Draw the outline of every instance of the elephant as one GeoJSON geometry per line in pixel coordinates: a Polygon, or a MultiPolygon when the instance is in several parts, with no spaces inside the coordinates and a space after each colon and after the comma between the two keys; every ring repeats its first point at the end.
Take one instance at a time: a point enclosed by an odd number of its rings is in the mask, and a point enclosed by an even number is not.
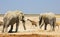
{"type": "Polygon", "coordinates": [[[8,12],[4,15],[3,19],[4,25],[3,23],[3,28],[2,32],[7,32],[8,27],[11,25],[11,27],[9,31],[9,33],[11,33],[13,29],[14,26],[13,26],[16,22],[16,31],[15,32],[19,31],[18,30],[18,28],[20,21],[22,21],[24,29],[25,31],[26,29],[25,24],[24,15],[22,11],[17,10],[15,11],[6,11],[8,12]]]}
{"type": "Polygon", "coordinates": [[[39,15],[39,24],[40,28],[45,24],[44,30],[47,30],[47,28],[46,28],[49,23],[53,31],[55,30],[55,26],[56,20],[55,14],[51,12],[46,12],[48,13],[43,13],[39,15]]]}

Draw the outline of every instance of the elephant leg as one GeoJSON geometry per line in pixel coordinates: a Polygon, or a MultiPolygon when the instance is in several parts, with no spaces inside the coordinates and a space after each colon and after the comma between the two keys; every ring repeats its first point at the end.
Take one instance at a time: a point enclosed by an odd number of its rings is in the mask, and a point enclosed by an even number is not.
{"type": "Polygon", "coordinates": [[[40,24],[40,29],[44,24],[44,22],[41,26],[40,24]]]}
{"type": "Polygon", "coordinates": [[[44,30],[48,29],[47,28],[47,24],[45,22],[45,26],[44,30]]]}
{"type": "Polygon", "coordinates": [[[55,23],[53,21],[53,31],[55,31],[55,23]]]}
{"type": "Polygon", "coordinates": [[[13,27],[13,25],[11,25],[11,27],[9,31],[9,33],[12,33],[13,27]]]}
{"type": "Polygon", "coordinates": [[[55,30],[56,18],[54,18],[53,21],[53,31],[55,31],[55,30]]]}
{"type": "Polygon", "coordinates": [[[8,30],[8,26],[5,26],[5,33],[9,32],[8,31],[7,28],[8,30]]]}
{"type": "Polygon", "coordinates": [[[19,31],[18,30],[19,23],[19,19],[17,20],[16,21],[16,31],[15,32],[19,31]]]}
{"type": "Polygon", "coordinates": [[[9,22],[8,20],[6,23],[5,21],[3,28],[3,32],[7,32],[8,30],[7,31],[9,22]]]}
{"type": "Polygon", "coordinates": [[[17,21],[16,26],[16,31],[15,32],[19,31],[18,30],[19,23],[17,21]]]}
{"type": "Polygon", "coordinates": [[[3,29],[2,32],[4,32],[5,25],[3,25],[3,29]]]}
{"type": "Polygon", "coordinates": [[[39,19],[39,27],[41,24],[43,19],[42,18],[41,16],[39,19]]]}

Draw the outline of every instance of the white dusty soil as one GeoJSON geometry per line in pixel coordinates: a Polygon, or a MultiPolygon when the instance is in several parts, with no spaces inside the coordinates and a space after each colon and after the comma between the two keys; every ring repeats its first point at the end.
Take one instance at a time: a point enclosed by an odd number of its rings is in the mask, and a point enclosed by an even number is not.
{"type": "MultiPolygon", "coordinates": [[[[26,30],[24,30],[22,22],[21,21],[18,29],[18,33],[22,33],[22,34],[27,32],[31,33],[35,33],[44,34],[48,34],[46,35],[50,34],[54,34],[52,35],[57,34],[59,35],[60,33],[60,28],[59,26],[59,30],[57,26],[55,27],[55,31],[50,31],[50,27],[51,29],[50,25],[47,26],[47,30],[44,30],[44,25],[40,30],[38,23],[38,19],[39,21],[38,16],[34,17],[36,16],[30,17],[32,16],[28,17],[26,15],[25,19],[26,21],[25,26],[26,26],[26,30]],[[37,22],[37,27],[36,27],[31,24],[32,23],[26,20],[28,19],[29,19],[33,20],[37,22]]],[[[0,26],[0,32],[2,32],[2,28],[4,27],[0,26]]],[[[3,21],[3,17],[0,17],[0,21],[3,21]]],[[[60,18],[57,18],[57,21],[60,21],[60,18]]],[[[8,30],[9,32],[10,27],[9,25],[8,30]]],[[[15,29],[15,24],[14,27],[13,32],[15,29]]]]}

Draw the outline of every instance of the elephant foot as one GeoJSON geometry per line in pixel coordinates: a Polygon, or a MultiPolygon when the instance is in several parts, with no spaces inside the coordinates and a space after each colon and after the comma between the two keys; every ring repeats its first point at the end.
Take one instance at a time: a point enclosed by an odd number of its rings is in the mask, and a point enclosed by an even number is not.
{"type": "Polygon", "coordinates": [[[26,30],[26,28],[23,29],[26,30]]]}
{"type": "Polygon", "coordinates": [[[16,31],[10,31],[7,33],[16,33],[16,31]]]}
{"type": "Polygon", "coordinates": [[[7,32],[10,33],[12,33],[12,31],[7,32]]]}

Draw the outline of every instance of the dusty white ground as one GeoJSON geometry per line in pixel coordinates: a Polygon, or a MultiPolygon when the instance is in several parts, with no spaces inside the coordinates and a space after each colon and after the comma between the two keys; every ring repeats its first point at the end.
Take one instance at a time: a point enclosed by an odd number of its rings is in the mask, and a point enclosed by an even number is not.
{"type": "MultiPolygon", "coordinates": [[[[37,31],[41,33],[41,34],[44,33],[44,34],[47,33],[45,34],[49,33],[53,33],[51,34],[58,33],[59,35],[60,31],[60,26],[58,30],[58,27],[55,28],[55,31],[51,32],[53,31],[49,31],[51,27],[50,26],[50,25],[47,26],[47,30],[45,32],[44,27],[44,25],[40,30],[38,23],[38,19],[39,21],[38,16],[31,16],[33,17],[29,16],[30,17],[27,16],[25,17],[26,23],[25,22],[26,29],[25,31],[21,22],[20,23],[18,30],[18,32],[33,32],[37,31]],[[29,19],[33,20],[37,22],[37,27],[36,27],[31,24],[32,23],[26,20],[29,19]]],[[[2,17],[0,17],[0,21],[3,21],[2,19],[4,18],[2,17]]],[[[0,33],[2,30],[2,26],[0,26],[0,33]]],[[[57,21],[60,21],[60,18],[57,18],[57,21]]],[[[15,29],[15,24],[14,27],[13,32],[15,29]]],[[[8,31],[10,28],[9,26],[8,31]]]]}

